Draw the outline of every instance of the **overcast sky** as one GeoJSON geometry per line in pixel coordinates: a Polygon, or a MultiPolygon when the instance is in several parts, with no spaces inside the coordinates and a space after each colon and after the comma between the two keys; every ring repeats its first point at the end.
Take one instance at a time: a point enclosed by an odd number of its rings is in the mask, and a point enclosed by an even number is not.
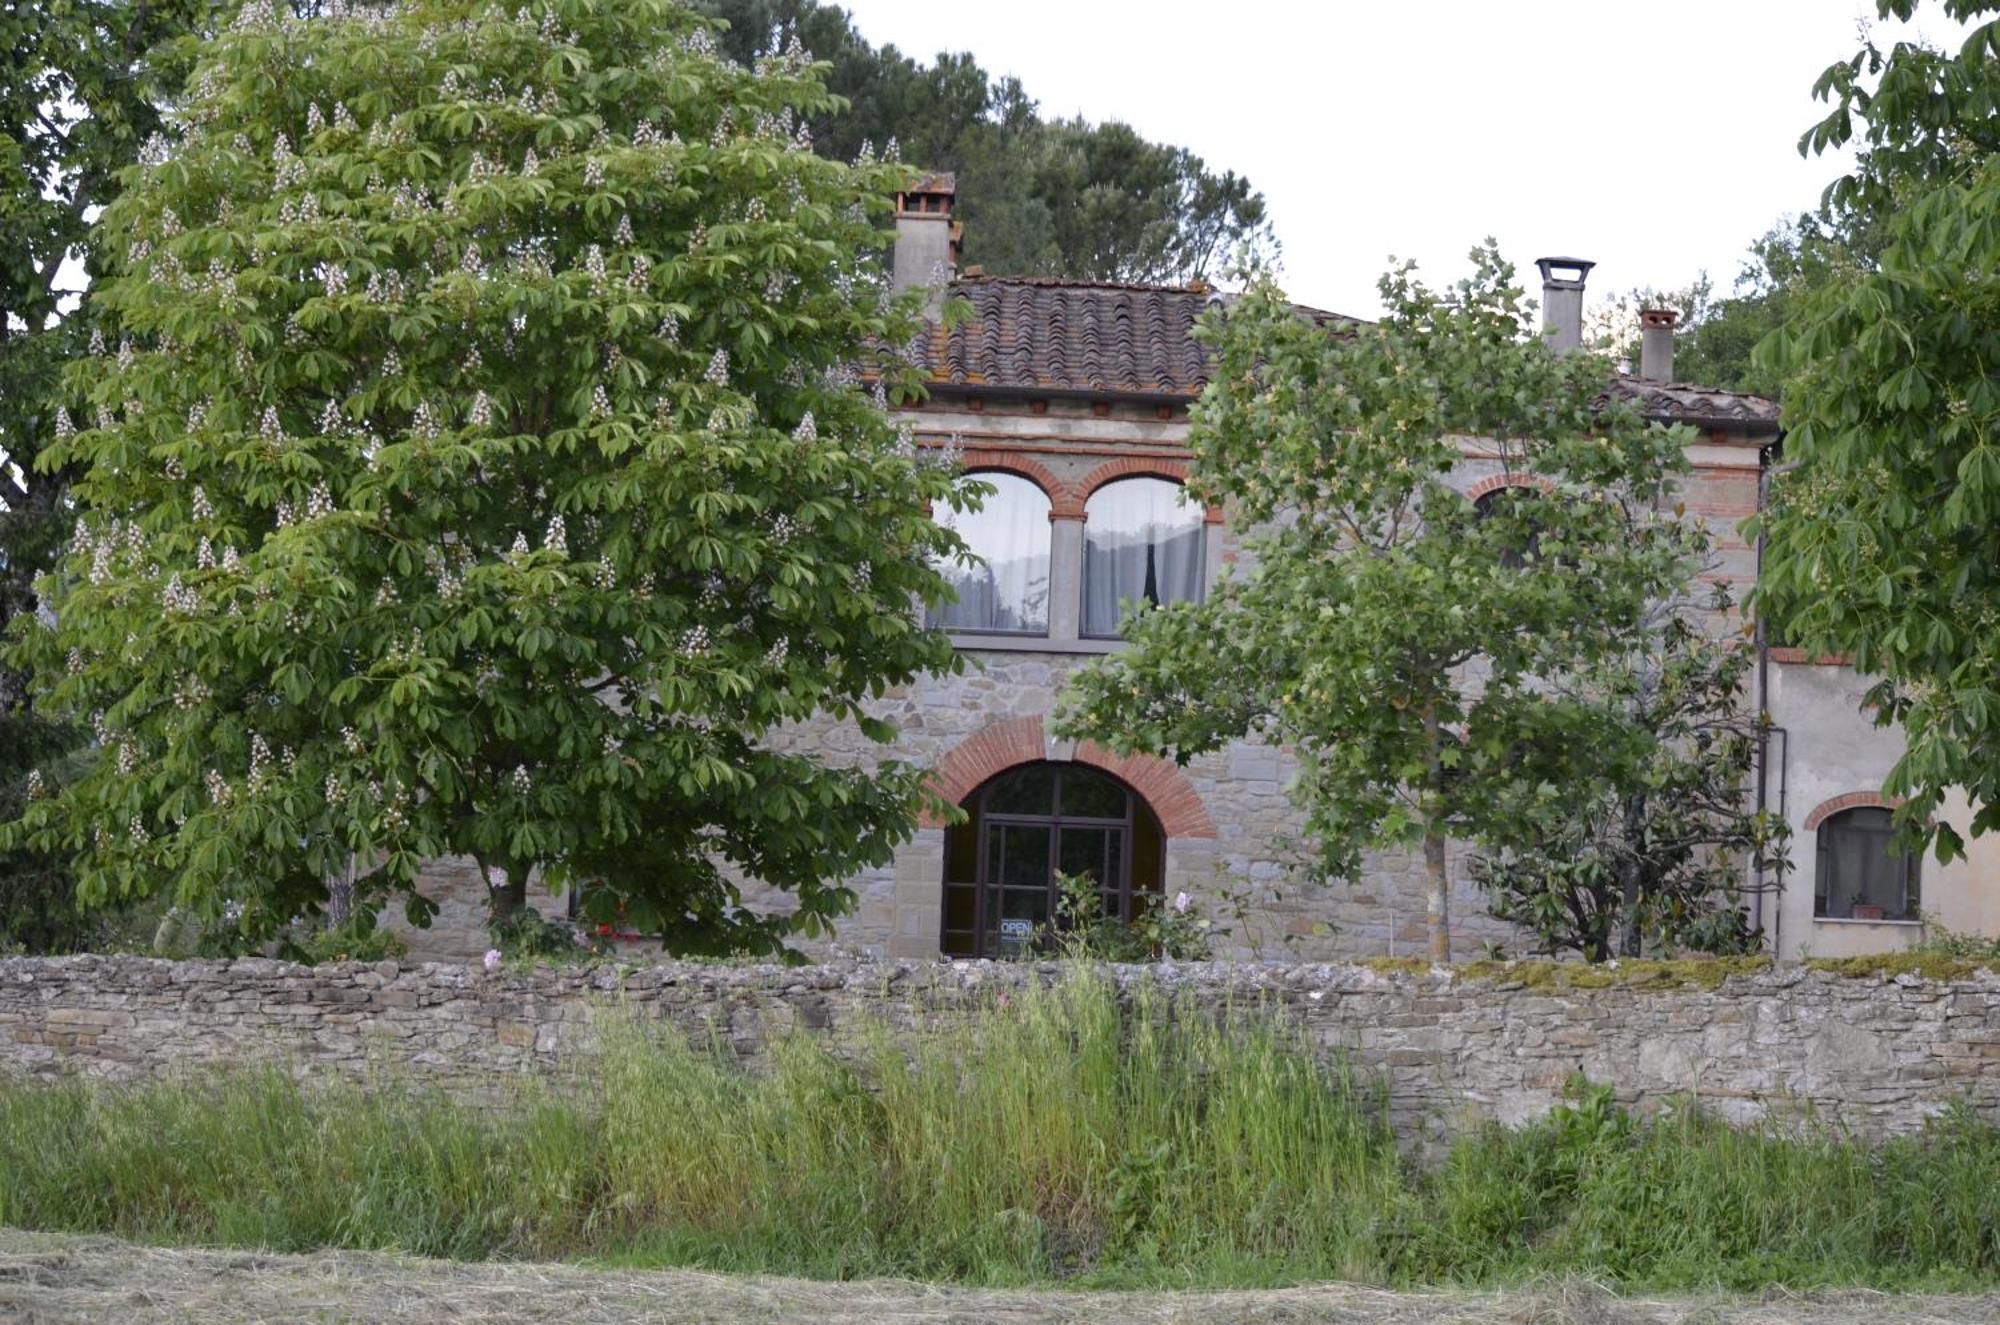
{"type": "MultiPolygon", "coordinates": [[[[1536,294],[1533,258],[1555,254],[1595,260],[1594,293],[1683,286],[1705,267],[1726,292],[1746,247],[1781,215],[1808,209],[1840,168],[1826,159],[1801,160],[1795,142],[1818,115],[1809,91],[1820,70],[1855,51],[1867,0],[1437,0],[1359,4],[1325,0],[845,0],[863,34],[926,61],[942,50],[970,50],[991,74],[1016,74],[1047,115],[1125,120],[1150,138],[1191,147],[1214,168],[1243,172],[1266,196],[1282,247],[1285,284],[1297,301],[1365,317],[1379,309],[1374,286],[1390,255],[1415,259],[1435,283],[1463,275],[1467,248],[1491,234],[1536,294]]],[[[1934,16],[1919,32],[1946,40],[1956,31],[1934,16]]]]}

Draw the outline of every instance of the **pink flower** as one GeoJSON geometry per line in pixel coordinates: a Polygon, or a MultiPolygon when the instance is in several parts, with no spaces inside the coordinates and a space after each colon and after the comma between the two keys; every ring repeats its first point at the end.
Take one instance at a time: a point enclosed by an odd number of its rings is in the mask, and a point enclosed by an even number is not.
{"type": "Polygon", "coordinates": [[[498,969],[502,960],[502,953],[495,948],[484,953],[483,964],[486,971],[492,972],[498,969]]]}
{"type": "Polygon", "coordinates": [[[1191,896],[1184,891],[1180,891],[1173,900],[1173,907],[1178,914],[1186,914],[1191,904],[1191,896]]]}

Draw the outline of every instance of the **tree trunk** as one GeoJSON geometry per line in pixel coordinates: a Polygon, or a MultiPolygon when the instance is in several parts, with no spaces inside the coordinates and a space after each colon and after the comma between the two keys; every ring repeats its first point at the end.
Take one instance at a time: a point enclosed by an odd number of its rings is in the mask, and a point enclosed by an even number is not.
{"type": "MultiPolygon", "coordinates": [[[[1427,880],[1426,893],[1426,919],[1431,960],[1441,965],[1451,961],[1449,898],[1445,836],[1433,820],[1428,826],[1424,841],[1427,880]]],[[[1424,713],[1424,726],[1427,745],[1427,765],[1431,794],[1437,795],[1442,774],[1440,734],[1434,707],[1427,707],[1424,713]]]]}
{"type": "Polygon", "coordinates": [[[343,927],[351,919],[353,894],[358,868],[358,858],[350,852],[345,868],[333,881],[329,889],[328,908],[329,927],[343,927]]]}
{"type": "Polygon", "coordinates": [[[490,923],[498,925],[514,916],[526,903],[527,871],[490,866],[482,859],[478,864],[488,890],[490,923]]]}
{"type": "Polygon", "coordinates": [[[1427,870],[1427,925],[1431,961],[1438,964],[1447,964],[1451,959],[1449,900],[1449,883],[1446,867],[1446,840],[1442,832],[1432,831],[1425,835],[1424,852],[1427,870]]]}
{"type": "Polygon", "coordinates": [[[1643,936],[1640,919],[1640,905],[1643,897],[1641,862],[1644,848],[1641,838],[1644,829],[1646,806],[1644,796],[1634,796],[1628,800],[1624,818],[1626,857],[1621,873],[1621,904],[1618,951],[1621,957],[1636,958],[1642,955],[1643,936]]]}

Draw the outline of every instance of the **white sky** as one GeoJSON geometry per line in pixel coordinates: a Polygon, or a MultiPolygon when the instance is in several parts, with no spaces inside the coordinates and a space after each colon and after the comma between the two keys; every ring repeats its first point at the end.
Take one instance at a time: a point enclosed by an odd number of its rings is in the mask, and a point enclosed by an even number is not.
{"type": "MultiPolygon", "coordinates": [[[[1644,285],[1677,289],[1706,268],[1726,293],[1748,245],[1781,215],[1809,209],[1840,164],[1798,157],[1797,138],[1821,113],[1809,90],[1823,68],[1854,53],[1869,0],[1273,0],[844,0],[865,36],[928,62],[940,50],[970,50],[991,74],[1016,74],[1047,115],[1126,120],[1147,137],[1193,148],[1213,168],[1243,172],[1266,196],[1282,247],[1285,284],[1299,302],[1365,317],[1379,310],[1374,286],[1390,255],[1417,260],[1433,285],[1462,276],[1470,245],[1491,234],[1537,295],[1533,258],[1555,254],[1596,260],[1590,290],[1604,296],[1644,285]]],[[[1933,13],[1916,31],[1949,43],[1957,30],[1933,13]]]]}

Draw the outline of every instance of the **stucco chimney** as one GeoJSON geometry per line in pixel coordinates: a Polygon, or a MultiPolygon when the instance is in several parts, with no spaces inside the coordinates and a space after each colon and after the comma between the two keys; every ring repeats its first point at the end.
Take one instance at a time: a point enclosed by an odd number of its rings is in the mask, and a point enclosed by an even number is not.
{"type": "Polygon", "coordinates": [[[1588,274],[1595,264],[1587,260],[1563,257],[1545,257],[1537,260],[1543,281],[1544,337],[1552,349],[1562,353],[1580,348],[1582,344],[1583,293],[1588,274]]]}
{"type": "Polygon", "coordinates": [[[897,294],[918,287],[938,290],[941,301],[942,287],[955,276],[961,230],[952,217],[955,196],[955,177],[949,172],[936,172],[925,177],[912,188],[896,195],[896,235],[892,268],[892,288],[897,294]]]}
{"type": "Polygon", "coordinates": [[[1642,339],[1639,375],[1644,380],[1664,383],[1674,381],[1674,331],[1679,315],[1676,310],[1664,308],[1647,308],[1640,311],[1642,339]]]}

